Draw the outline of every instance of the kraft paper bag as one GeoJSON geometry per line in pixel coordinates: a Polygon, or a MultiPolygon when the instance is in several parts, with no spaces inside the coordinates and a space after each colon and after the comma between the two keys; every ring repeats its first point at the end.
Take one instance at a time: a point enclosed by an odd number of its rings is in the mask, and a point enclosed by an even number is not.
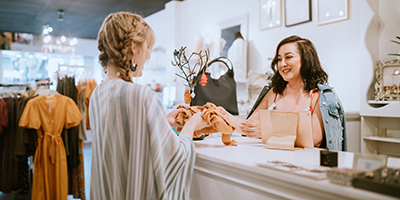
{"type": "Polygon", "coordinates": [[[270,115],[273,128],[273,133],[271,137],[266,141],[266,148],[273,149],[292,150],[296,150],[294,148],[297,135],[297,131],[299,119],[299,114],[296,112],[271,112],[270,115]]]}
{"type": "Polygon", "coordinates": [[[309,148],[314,148],[313,139],[311,113],[310,111],[301,111],[279,110],[270,110],[260,109],[259,111],[260,127],[261,125],[262,143],[265,144],[271,138],[274,132],[274,127],[284,126],[281,128],[287,128],[288,123],[275,123],[275,126],[272,125],[274,124],[272,121],[271,113],[298,113],[297,133],[294,147],[309,148]]]}

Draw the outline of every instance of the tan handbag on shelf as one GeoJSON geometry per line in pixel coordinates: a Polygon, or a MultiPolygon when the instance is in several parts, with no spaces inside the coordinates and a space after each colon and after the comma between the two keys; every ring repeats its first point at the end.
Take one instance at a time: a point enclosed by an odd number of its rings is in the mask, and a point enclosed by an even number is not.
{"type": "Polygon", "coordinates": [[[311,111],[299,111],[277,110],[258,110],[259,114],[261,129],[262,139],[262,143],[266,145],[266,148],[288,150],[297,150],[305,148],[313,148],[313,140],[311,118],[311,111]]]}

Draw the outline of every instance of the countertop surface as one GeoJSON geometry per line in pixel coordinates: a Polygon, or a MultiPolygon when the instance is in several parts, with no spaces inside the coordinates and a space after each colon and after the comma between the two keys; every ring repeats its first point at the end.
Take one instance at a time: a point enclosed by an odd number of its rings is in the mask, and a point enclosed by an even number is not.
{"type": "MultiPolygon", "coordinates": [[[[303,173],[302,170],[297,171],[289,169],[286,171],[279,167],[272,166],[268,161],[277,161],[286,162],[290,164],[310,169],[326,170],[330,168],[320,166],[320,148],[310,148],[294,151],[278,150],[266,149],[260,139],[244,137],[237,133],[231,134],[231,138],[239,143],[237,146],[225,146],[222,142],[220,133],[215,134],[211,134],[203,140],[194,141],[196,154],[195,173],[213,179],[218,180],[239,188],[246,188],[251,191],[255,191],[268,195],[273,195],[273,198],[302,199],[318,198],[331,199],[397,199],[393,197],[355,188],[350,186],[345,186],[332,183],[327,179],[326,174],[322,177],[314,172],[303,173]]],[[[353,168],[353,163],[354,153],[350,152],[344,152],[338,151],[338,168],[353,168]]],[[[199,195],[201,194],[195,191],[199,188],[192,189],[195,194],[199,195]]],[[[209,192],[215,195],[218,191],[209,192]]]]}

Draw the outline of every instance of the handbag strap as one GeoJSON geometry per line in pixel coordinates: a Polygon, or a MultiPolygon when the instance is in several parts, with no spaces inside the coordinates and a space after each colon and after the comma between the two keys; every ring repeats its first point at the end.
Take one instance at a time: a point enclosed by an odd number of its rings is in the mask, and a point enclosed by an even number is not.
{"type": "Polygon", "coordinates": [[[233,65],[231,61],[226,57],[222,56],[221,56],[219,57],[218,57],[214,59],[207,63],[209,64],[205,65],[204,66],[204,67],[199,70],[197,75],[194,79],[195,82],[199,80],[200,80],[201,75],[205,70],[207,68],[213,64],[219,62],[223,63],[228,69],[229,70],[233,71],[233,65]],[[229,62],[231,66],[230,66],[226,63],[229,62]]]}
{"type": "Polygon", "coordinates": [[[200,76],[203,72],[204,71],[213,64],[219,62],[223,63],[228,69],[228,70],[232,70],[233,72],[233,65],[231,61],[226,57],[222,56],[221,56],[219,57],[218,57],[212,60],[206,65],[198,71],[197,77],[201,77],[200,76]],[[229,62],[230,64],[230,66],[226,63],[229,62]]]}
{"type": "Polygon", "coordinates": [[[219,56],[221,57],[218,57],[210,61],[207,65],[207,67],[209,67],[213,64],[217,62],[222,62],[229,70],[233,70],[233,65],[231,61],[226,57],[222,56],[219,56]],[[231,66],[230,68],[229,65],[226,63],[229,62],[231,66]]]}

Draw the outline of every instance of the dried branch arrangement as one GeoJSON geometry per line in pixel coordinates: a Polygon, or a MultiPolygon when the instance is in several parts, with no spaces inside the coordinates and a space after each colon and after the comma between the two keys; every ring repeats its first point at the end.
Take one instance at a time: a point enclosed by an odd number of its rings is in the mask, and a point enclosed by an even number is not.
{"type": "Polygon", "coordinates": [[[187,57],[185,52],[186,48],[187,47],[182,47],[178,50],[174,50],[174,61],[171,61],[172,65],[176,66],[180,69],[179,73],[175,73],[177,76],[183,79],[187,82],[185,94],[185,103],[189,104],[191,100],[195,95],[194,91],[194,87],[196,83],[194,79],[199,71],[202,71],[203,69],[207,65],[209,57],[209,50],[203,51],[201,51],[197,53],[193,51],[189,57],[187,57]],[[196,59],[196,61],[194,65],[192,67],[190,62],[192,59],[196,59]],[[198,69],[197,71],[195,70],[198,69]]]}

